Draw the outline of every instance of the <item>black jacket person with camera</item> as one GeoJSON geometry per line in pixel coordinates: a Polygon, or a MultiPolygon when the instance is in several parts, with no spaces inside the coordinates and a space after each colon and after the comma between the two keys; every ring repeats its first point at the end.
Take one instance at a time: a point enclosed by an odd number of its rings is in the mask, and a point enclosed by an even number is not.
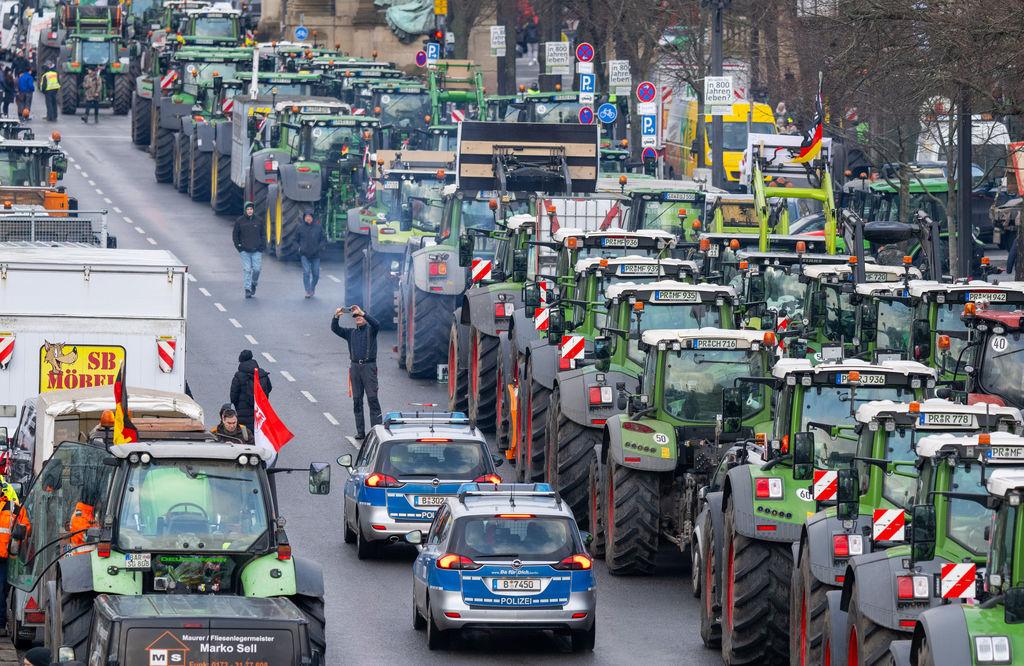
{"type": "Polygon", "coordinates": [[[363,397],[365,393],[370,412],[371,427],[382,422],[381,408],[378,397],[377,356],[377,335],[379,331],[379,322],[364,312],[359,306],[351,306],[347,308],[337,308],[331,322],[331,331],[347,341],[350,358],[350,388],[353,404],[356,429],[355,439],[363,439],[366,435],[363,408],[363,397]],[[349,311],[353,316],[355,324],[353,328],[342,327],[339,322],[339,317],[349,311]]]}

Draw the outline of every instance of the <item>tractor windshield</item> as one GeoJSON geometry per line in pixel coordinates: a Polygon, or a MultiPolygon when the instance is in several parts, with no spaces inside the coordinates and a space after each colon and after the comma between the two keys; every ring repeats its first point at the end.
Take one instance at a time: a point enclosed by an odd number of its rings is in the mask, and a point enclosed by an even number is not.
{"type": "Polygon", "coordinates": [[[683,226],[679,216],[680,205],[676,202],[666,202],[648,201],[643,208],[643,216],[640,227],[642,229],[656,229],[665,231],[681,237],[683,233],[683,226]]]}
{"type": "Polygon", "coordinates": [[[906,352],[910,345],[910,333],[913,315],[913,308],[905,302],[885,300],[877,303],[877,313],[876,348],[880,350],[898,350],[906,352]]]}
{"type": "Polygon", "coordinates": [[[1024,348],[1024,335],[1020,332],[1010,332],[1003,335],[993,335],[984,340],[985,348],[980,377],[980,384],[984,392],[1002,397],[1008,404],[1018,407],[1024,406],[1024,365],[1019,361],[1024,360],[1019,354],[1024,348]]]}
{"type": "Polygon", "coordinates": [[[723,226],[728,227],[740,227],[756,229],[760,227],[753,203],[747,202],[724,202],[718,206],[717,214],[720,214],[723,226]]]}
{"type": "MultiPolygon", "coordinates": [[[[986,573],[1000,575],[1007,581],[1013,581],[1012,572],[1012,567],[1014,563],[1014,552],[1017,539],[1019,507],[1011,506],[1008,502],[1004,502],[996,515],[989,561],[986,573]]],[[[1018,551],[1018,559],[1023,555],[1018,551]]]]}
{"type": "Polygon", "coordinates": [[[851,341],[855,336],[856,317],[855,308],[851,305],[849,293],[823,285],[825,313],[824,331],[827,338],[837,344],[851,341]]]}
{"type": "MultiPolygon", "coordinates": [[[[947,527],[950,537],[975,555],[981,555],[987,552],[988,542],[985,532],[991,521],[992,511],[976,502],[964,499],[950,498],[947,520],[947,527]]],[[[977,465],[968,466],[958,465],[953,473],[951,492],[987,495],[985,478],[990,468],[984,468],[977,465]]]]}
{"type": "Polygon", "coordinates": [[[384,94],[380,95],[381,123],[401,129],[405,129],[422,124],[425,116],[430,114],[430,99],[428,93],[423,93],[384,94]]]}
{"type": "Polygon", "coordinates": [[[106,65],[111,62],[113,53],[112,43],[103,41],[86,41],[81,43],[81,61],[83,65],[89,66],[106,65]]]}
{"type": "Polygon", "coordinates": [[[579,112],[582,106],[581,104],[575,101],[564,101],[566,102],[544,103],[538,103],[534,105],[535,117],[534,122],[550,124],[579,123],[579,112]]]}
{"type": "Polygon", "coordinates": [[[357,155],[361,151],[362,141],[359,129],[353,126],[318,126],[311,129],[313,159],[325,161],[335,161],[357,155]]]}
{"type": "Polygon", "coordinates": [[[803,311],[803,303],[807,286],[799,281],[799,274],[789,272],[785,267],[771,266],[764,266],[765,290],[764,299],[767,303],[768,309],[778,311],[780,317],[799,317],[803,311]]]}
{"type": "MultiPolygon", "coordinates": [[[[972,365],[973,357],[972,348],[965,352],[968,344],[968,333],[966,324],[961,317],[963,306],[959,304],[939,304],[936,322],[936,335],[948,335],[950,343],[948,349],[940,349],[936,344],[936,362],[940,370],[951,373],[963,370],[966,365],[972,365]]],[[[987,310],[1005,311],[1015,309],[1017,305],[1004,303],[986,304],[987,310]]]]}
{"type": "MultiPolygon", "coordinates": [[[[760,353],[747,350],[729,349],[704,350],[694,349],[667,354],[664,384],[664,408],[672,417],[689,422],[713,422],[722,409],[722,391],[726,388],[733,388],[740,377],[760,376],[764,375],[763,358],[760,353]]],[[[765,407],[765,393],[763,387],[743,382],[743,417],[752,416],[765,407]]]]}
{"type": "Polygon", "coordinates": [[[42,178],[38,162],[26,154],[16,151],[0,152],[0,185],[7,186],[37,186],[41,184],[42,178]]]}
{"type": "Polygon", "coordinates": [[[907,401],[914,399],[913,390],[908,387],[884,386],[858,387],[854,392],[850,387],[818,385],[801,390],[799,426],[796,431],[807,431],[813,434],[815,445],[815,466],[820,469],[833,469],[843,463],[849,463],[856,453],[859,439],[853,432],[855,420],[853,415],[859,406],[875,400],[907,401]]]}
{"type": "Polygon", "coordinates": [[[403,181],[401,194],[403,203],[408,205],[411,216],[412,228],[428,231],[435,231],[440,228],[443,211],[443,201],[441,194],[444,183],[435,179],[429,180],[415,180],[403,181]]]}
{"type": "Polygon", "coordinates": [[[708,304],[668,304],[646,303],[643,310],[633,312],[629,335],[629,356],[642,363],[644,355],[639,346],[639,339],[643,331],[664,329],[714,327],[721,327],[721,309],[712,302],[708,304]]]}
{"type": "Polygon", "coordinates": [[[198,37],[231,38],[236,37],[235,22],[232,17],[224,16],[208,16],[196,18],[193,26],[194,36],[198,37]]]}
{"type": "Polygon", "coordinates": [[[233,461],[164,459],[145,464],[131,466],[125,481],[118,522],[117,545],[126,551],[157,550],[244,551],[268,530],[268,513],[258,468],[233,461]]]}

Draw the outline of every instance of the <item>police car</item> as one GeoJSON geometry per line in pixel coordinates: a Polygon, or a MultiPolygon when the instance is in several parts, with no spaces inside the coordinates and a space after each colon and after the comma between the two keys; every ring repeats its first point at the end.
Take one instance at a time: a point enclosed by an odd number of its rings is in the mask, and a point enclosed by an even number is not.
{"type": "Polygon", "coordinates": [[[495,485],[474,483],[463,486],[457,496],[439,509],[428,532],[414,531],[406,535],[406,541],[417,544],[421,551],[414,563],[413,602],[413,626],[418,630],[426,630],[429,649],[444,649],[451,634],[465,628],[540,629],[569,633],[574,651],[593,650],[595,640],[596,584],[591,558],[585,548],[591,537],[579,531],[570,509],[547,484],[509,484],[495,485]]]}
{"type": "Polygon", "coordinates": [[[465,414],[456,412],[390,412],[384,417],[383,424],[372,427],[355,458],[349,454],[339,456],[338,463],[349,471],[343,494],[343,521],[345,542],[356,544],[359,560],[376,556],[381,544],[397,542],[405,533],[429,525],[438,506],[444,504],[447,497],[454,496],[463,483],[475,481],[493,483],[502,481],[494,469],[503,462],[501,458],[490,454],[483,434],[470,424],[465,414]]]}

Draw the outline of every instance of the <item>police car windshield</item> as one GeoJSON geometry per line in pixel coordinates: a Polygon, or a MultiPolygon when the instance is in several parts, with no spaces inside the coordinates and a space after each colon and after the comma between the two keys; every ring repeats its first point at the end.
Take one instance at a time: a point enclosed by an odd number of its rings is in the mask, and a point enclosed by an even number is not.
{"type": "MultiPolygon", "coordinates": [[[[709,346],[735,344],[733,340],[698,340],[697,345],[708,344],[709,349],[698,349],[668,354],[664,386],[665,409],[671,415],[681,420],[691,422],[712,422],[721,411],[723,388],[734,388],[736,379],[740,377],[760,376],[764,374],[762,357],[759,353],[740,349],[713,349],[709,346]]],[[[739,385],[743,391],[743,416],[749,416],[758,412],[764,407],[764,392],[762,388],[748,383],[739,385]]]]}
{"type": "MultiPolygon", "coordinates": [[[[450,550],[475,560],[498,559],[556,562],[577,552],[574,526],[568,518],[559,516],[537,516],[526,518],[510,518],[500,514],[487,516],[465,516],[456,521],[450,550]]],[[[517,509],[509,508],[509,513],[522,513],[517,509]]]]}
{"type": "Polygon", "coordinates": [[[168,459],[130,467],[119,514],[117,544],[122,550],[203,551],[244,551],[267,531],[267,510],[257,468],[232,461],[168,459]]]}
{"type": "MultiPolygon", "coordinates": [[[[875,400],[909,401],[913,399],[913,391],[908,387],[884,386],[859,386],[853,393],[853,406],[851,410],[851,388],[839,386],[812,386],[802,391],[799,431],[808,431],[812,433],[815,443],[815,463],[818,468],[835,468],[839,463],[849,462],[856,453],[859,439],[852,428],[855,424],[854,414],[859,406],[875,400]],[[838,429],[833,438],[831,430],[834,425],[838,429]]],[[[862,382],[870,381],[871,373],[862,372],[862,382]]]]}
{"type": "Polygon", "coordinates": [[[1024,360],[1021,354],[1024,349],[1024,334],[1016,331],[999,336],[992,336],[985,340],[984,362],[981,371],[980,383],[986,392],[1002,397],[1007,403],[1017,407],[1024,406],[1024,364],[1020,363],[1024,360]]]}
{"type": "Polygon", "coordinates": [[[478,442],[443,442],[401,441],[385,443],[380,460],[380,472],[399,479],[413,477],[435,478],[450,480],[473,479],[491,472],[483,445],[478,442]]]}

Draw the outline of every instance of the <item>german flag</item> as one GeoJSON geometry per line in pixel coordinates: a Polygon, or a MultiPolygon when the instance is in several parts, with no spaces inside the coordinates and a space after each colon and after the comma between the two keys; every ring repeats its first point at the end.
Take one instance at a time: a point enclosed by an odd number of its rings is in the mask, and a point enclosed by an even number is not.
{"type": "Polygon", "coordinates": [[[114,383],[114,393],[115,403],[113,433],[114,444],[124,444],[137,442],[139,437],[137,430],[130,420],[128,408],[128,396],[126,388],[124,363],[122,363],[114,383]]]}
{"type": "Polygon", "coordinates": [[[823,134],[823,105],[821,88],[822,84],[822,78],[819,72],[819,84],[816,99],[815,117],[813,124],[805,133],[797,154],[790,160],[795,163],[804,163],[809,162],[818,156],[820,152],[823,134]]]}

